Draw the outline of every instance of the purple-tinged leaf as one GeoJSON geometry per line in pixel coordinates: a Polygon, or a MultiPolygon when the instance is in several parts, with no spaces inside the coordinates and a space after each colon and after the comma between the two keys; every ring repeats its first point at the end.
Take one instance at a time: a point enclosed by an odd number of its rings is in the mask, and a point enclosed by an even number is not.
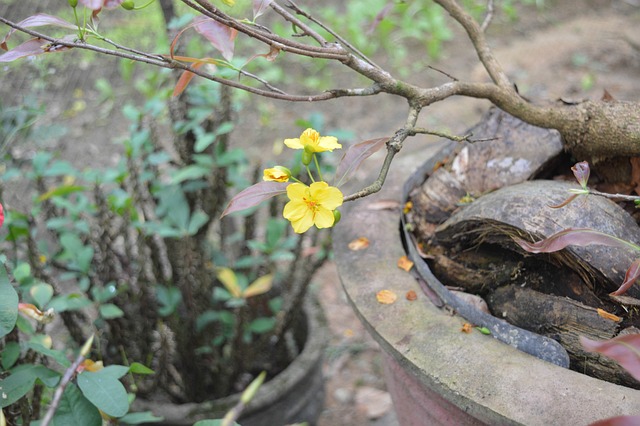
{"type": "Polygon", "coordinates": [[[351,146],[343,156],[336,170],[336,186],[338,187],[345,183],[358,168],[364,160],[382,148],[389,139],[390,138],[379,138],[361,142],[351,146]]]}
{"type": "Polygon", "coordinates": [[[273,1],[274,0],[253,0],[253,17],[254,21],[265,12],[270,5],[273,1]]]}
{"type": "Polygon", "coordinates": [[[571,169],[576,179],[583,189],[587,189],[587,185],[590,173],[590,168],[588,162],[584,161],[575,164],[571,169]]]}
{"type": "Polygon", "coordinates": [[[640,247],[621,239],[599,231],[587,228],[569,228],[540,241],[533,243],[528,242],[518,238],[513,239],[524,250],[531,253],[549,253],[561,250],[571,245],[582,246],[594,245],[594,244],[614,247],[631,248],[639,250],[640,247]]]}
{"type": "Polygon", "coordinates": [[[212,43],[215,48],[220,51],[223,57],[229,62],[233,57],[234,51],[234,41],[237,34],[237,30],[233,29],[210,18],[200,16],[194,20],[194,26],[196,30],[212,43]]]}
{"type": "Polygon", "coordinates": [[[286,188],[291,182],[282,182],[264,181],[253,185],[245,189],[232,198],[221,216],[223,217],[234,212],[240,211],[255,206],[268,199],[278,195],[286,193],[286,188]]]}
{"type": "Polygon", "coordinates": [[[589,426],[636,426],[640,425],[640,416],[633,415],[635,416],[618,416],[606,419],[600,420],[590,424],[589,426]]]}
{"type": "Polygon", "coordinates": [[[620,296],[624,294],[640,277],[640,259],[636,259],[627,270],[625,276],[624,280],[620,287],[615,292],[611,293],[614,296],[620,296]]]}
{"type": "Polygon", "coordinates": [[[580,195],[581,194],[573,194],[565,200],[559,204],[555,205],[549,205],[550,208],[556,209],[561,208],[567,205],[580,195]]]}
{"type": "Polygon", "coordinates": [[[52,46],[49,41],[39,38],[35,38],[21,44],[21,45],[15,47],[7,52],[0,55],[0,62],[10,62],[20,58],[27,56],[42,55],[40,54],[47,53],[59,52],[70,49],[68,47],[60,46],[52,46]]]}
{"type": "MultiPolygon", "coordinates": [[[[66,28],[73,29],[77,28],[76,25],[70,23],[58,17],[45,14],[36,14],[22,20],[16,25],[25,28],[42,26],[51,25],[66,28]]],[[[17,29],[12,28],[0,42],[0,49],[8,50],[6,42],[17,29]]]]}
{"type": "Polygon", "coordinates": [[[599,353],[618,362],[624,369],[632,375],[635,379],[640,381],[640,334],[626,334],[604,341],[593,341],[581,335],[580,341],[585,350],[599,353]]]}

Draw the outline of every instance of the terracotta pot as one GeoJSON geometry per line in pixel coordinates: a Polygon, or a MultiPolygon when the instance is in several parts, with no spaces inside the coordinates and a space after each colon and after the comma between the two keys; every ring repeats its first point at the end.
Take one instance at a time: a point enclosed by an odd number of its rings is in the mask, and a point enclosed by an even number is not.
{"type": "MultiPolygon", "coordinates": [[[[306,338],[302,352],[285,370],[264,384],[246,408],[238,421],[244,426],[271,426],[305,422],[311,425],[315,424],[323,408],[324,402],[324,379],[322,371],[323,352],[326,347],[328,333],[323,312],[316,301],[308,301],[305,305],[306,323],[301,331],[306,338]]],[[[163,417],[164,421],[153,424],[168,425],[191,425],[199,420],[220,418],[239,401],[240,393],[225,398],[201,403],[174,404],[163,402],[137,400],[134,404],[135,411],[151,411],[157,416],[163,417]]]]}
{"type": "MultiPolygon", "coordinates": [[[[401,425],[472,425],[476,424],[579,425],[614,416],[640,414],[640,391],[604,382],[536,358],[479,332],[463,333],[461,329],[466,320],[449,311],[437,308],[422,291],[420,286],[412,275],[397,267],[398,259],[406,254],[399,233],[403,183],[427,158],[433,164],[445,155],[442,144],[417,153],[407,153],[396,160],[383,190],[374,196],[346,205],[342,212],[342,219],[334,233],[334,252],[339,274],[346,294],[356,313],[385,353],[387,383],[401,425]],[[376,293],[384,288],[399,295],[395,303],[387,305],[377,303],[376,293]],[[349,242],[361,237],[369,238],[370,245],[365,250],[353,251],[348,248],[349,242]],[[404,296],[413,289],[418,295],[417,300],[411,301],[404,296]]],[[[363,187],[371,181],[365,181],[352,186],[363,187]]]]}

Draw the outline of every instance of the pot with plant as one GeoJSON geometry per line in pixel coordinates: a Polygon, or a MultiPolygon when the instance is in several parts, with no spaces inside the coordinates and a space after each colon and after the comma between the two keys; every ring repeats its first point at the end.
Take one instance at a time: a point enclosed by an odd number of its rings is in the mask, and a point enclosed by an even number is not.
{"type": "MultiPolygon", "coordinates": [[[[476,312],[437,285],[419,255],[442,260],[442,271],[465,274],[469,283],[485,289],[492,280],[515,280],[534,264],[510,258],[501,265],[504,252],[499,252],[486,270],[477,272],[459,262],[457,249],[468,255],[464,237],[475,225],[464,217],[448,215],[461,204],[480,205],[473,200],[504,185],[494,185],[487,177],[503,178],[502,169],[520,173],[518,179],[525,180],[542,171],[552,177],[558,169],[546,163],[563,150],[581,161],[589,161],[605,183],[633,183],[633,157],[638,155],[640,137],[638,104],[606,96],[600,100],[574,101],[564,99],[544,105],[524,97],[491,50],[486,32],[496,14],[492,1],[482,12],[470,12],[454,0],[404,2],[374,10],[371,27],[389,41],[389,22],[398,23],[403,36],[418,24],[442,22],[448,13],[467,35],[489,81],[478,81],[429,67],[439,78],[423,84],[395,77],[346,38],[292,1],[253,1],[253,18],[239,19],[233,10],[205,0],[181,1],[199,16],[191,25],[214,46],[223,59],[176,55],[177,37],[165,57],[133,49],[123,51],[120,45],[101,38],[114,48],[101,48],[86,41],[92,32],[82,27],[79,39],[54,37],[32,30],[39,25],[69,26],[54,17],[32,17],[16,23],[0,16],[0,23],[37,38],[0,54],[0,61],[11,61],[24,56],[57,52],[72,48],[90,50],[184,72],[175,87],[180,94],[195,76],[275,100],[310,102],[387,94],[405,101],[406,117],[390,136],[361,142],[346,154],[337,177],[357,169],[363,159],[384,146],[387,152],[376,178],[369,184],[362,182],[347,196],[322,180],[283,184],[277,180],[290,174],[280,169],[268,173],[273,182],[260,183],[237,195],[230,210],[251,206],[286,191],[290,200],[282,211],[297,233],[313,227],[332,227],[341,215],[333,212],[342,201],[353,201],[380,192],[396,157],[412,135],[435,135],[455,141],[460,147],[450,161],[432,161],[405,187],[405,198],[391,191],[391,199],[348,207],[350,221],[341,223],[335,244],[343,282],[356,310],[388,353],[390,384],[397,392],[398,413],[417,413],[422,421],[432,415],[434,422],[488,423],[529,423],[536,419],[550,424],[559,419],[589,421],[618,414],[631,414],[638,405],[637,392],[562,369],[569,362],[565,350],[551,337],[525,331],[476,312]],[[492,122],[500,124],[507,113],[521,121],[511,121],[513,129],[526,125],[547,130],[543,156],[536,156],[537,139],[532,153],[516,158],[508,154],[513,145],[527,145],[526,139],[510,137],[508,126],[498,141],[496,128],[482,136],[467,134],[459,136],[419,125],[422,112],[455,95],[488,100],[503,112],[495,114],[492,122]],[[285,51],[296,58],[352,71],[359,79],[350,86],[315,92],[310,79],[299,79],[306,90],[292,92],[231,62],[239,36],[266,47],[268,51],[253,51],[252,59],[272,61],[285,51]],[[402,232],[415,228],[434,233],[454,249],[454,255],[425,245],[431,238],[413,243],[415,235],[405,234],[405,244],[413,259],[407,259],[397,232],[400,210],[407,210],[402,232]],[[278,25],[256,23],[268,12],[294,27],[293,33],[283,33],[278,25]],[[491,154],[483,161],[469,154],[469,145],[481,145],[491,154]],[[434,305],[414,303],[422,282],[434,305]],[[410,192],[423,183],[424,173],[430,175],[424,194],[412,193],[413,206],[406,204],[410,192]],[[540,357],[543,362],[488,337],[485,332],[540,357]],[[474,166],[488,172],[465,181],[452,179],[452,175],[471,176],[474,166]],[[395,270],[396,261],[411,274],[398,275],[395,270]],[[407,290],[406,303],[398,304],[397,295],[407,290]],[[462,314],[468,322],[451,317],[451,311],[462,314]],[[467,382],[475,375],[480,380],[475,387],[467,382]],[[569,400],[570,408],[560,407],[559,400],[569,400]],[[532,373],[537,379],[531,383],[523,380],[532,373]],[[375,230],[375,238],[360,238],[375,230]],[[423,221],[416,216],[428,212],[423,221]],[[369,84],[361,87],[362,77],[369,84]]],[[[290,146],[303,150],[302,163],[308,167],[322,151],[330,150],[333,143],[305,133],[290,146]]],[[[502,211],[508,210],[505,199],[489,199],[492,215],[484,215],[484,227],[470,240],[472,245],[494,238],[490,231],[502,211]]],[[[563,260],[576,265],[579,279],[601,278],[611,272],[566,255],[563,260]]],[[[592,283],[580,287],[574,275],[566,274],[572,293],[599,297],[592,283]]],[[[595,320],[612,321],[625,309],[615,312],[607,304],[595,320]]],[[[530,230],[511,227],[505,235],[523,239],[530,230]]],[[[421,36],[438,44],[438,32],[422,28],[421,36]]],[[[188,171],[187,176],[197,175],[203,159],[188,171]]],[[[244,294],[234,286],[227,284],[227,294],[244,294]]],[[[528,195],[521,204],[547,204],[547,199],[534,203],[528,195]]],[[[94,2],[78,0],[82,4],[99,12],[94,2]]],[[[503,305],[508,318],[518,312],[503,305]]],[[[433,157],[434,151],[419,154],[423,159],[433,157]]],[[[400,168],[406,182],[408,164],[400,168]]],[[[185,270],[198,263],[188,258],[185,270]]],[[[527,279],[544,281],[544,274],[527,279]]],[[[165,204],[159,211],[173,213],[165,204]]],[[[627,268],[615,267],[614,276],[627,268]]],[[[303,67],[289,67],[292,74],[303,67]]]]}
{"type": "MultiPolygon", "coordinates": [[[[3,255],[21,304],[11,303],[3,313],[3,388],[8,396],[1,403],[7,419],[40,419],[45,409],[34,402],[59,382],[69,353],[95,334],[94,349],[83,353],[84,362],[77,369],[78,380],[67,384],[63,400],[56,408],[54,422],[73,414],[73,402],[90,400],[80,424],[91,425],[98,410],[121,422],[163,421],[167,424],[192,424],[197,420],[221,417],[238,402],[239,392],[264,370],[268,379],[243,412],[242,424],[276,424],[316,420],[323,405],[322,355],[325,339],[321,310],[308,296],[309,281],[328,256],[328,235],[311,231],[300,237],[279,212],[285,200],[274,199],[269,209],[255,209],[243,216],[221,217],[231,191],[248,171],[255,177],[241,149],[228,148],[228,138],[233,126],[230,90],[193,85],[179,101],[167,99],[167,91],[160,91],[142,108],[128,106],[124,112],[131,121],[131,133],[123,142],[124,153],[117,167],[84,170],[43,150],[31,158],[20,158],[11,147],[5,155],[8,164],[2,175],[5,212],[3,255]],[[102,398],[80,383],[92,374],[109,375],[115,397],[102,398]],[[147,411],[146,416],[131,412],[120,378],[137,397],[132,409],[147,411]],[[26,185],[33,204],[26,204],[12,192],[19,185],[26,185]],[[36,372],[16,374],[29,368],[36,372]]],[[[7,280],[3,288],[7,295],[15,293],[7,280]]]]}

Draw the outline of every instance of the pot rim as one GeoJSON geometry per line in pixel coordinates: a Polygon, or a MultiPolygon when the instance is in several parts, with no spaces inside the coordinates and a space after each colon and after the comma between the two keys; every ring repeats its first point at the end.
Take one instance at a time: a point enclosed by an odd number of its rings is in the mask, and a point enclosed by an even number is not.
{"type": "Polygon", "coordinates": [[[573,424],[585,424],[615,416],[640,414],[640,391],[606,382],[545,362],[481,333],[461,333],[464,320],[434,306],[423,293],[415,279],[409,274],[397,268],[398,259],[406,254],[401,242],[399,228],[399,209],[389,210],[368,207],[380,201],[396,201],[401,207],[403,181],[419,167],[419,161],[441,159],[451,151],[452,143],[430,145],[422,152],[399,156],[382,191],[361,201],[345,205],[342,218],[334,234],[334,253],[341,281],[352,308],[379,345],[421,383],[473,417],[490,424],[557,424],[569,421],[573,424]],[[375,294],[384,288],[398,294],[398,301],[389,305],[378,304],[375,294]],[[348,250],[348,243],[360,237],[367,237],[370,243],[367,249],[359,251],[348,250]],[[409,301],[404,296],[411,289],[420,296],[414,301],[409,301]]]}

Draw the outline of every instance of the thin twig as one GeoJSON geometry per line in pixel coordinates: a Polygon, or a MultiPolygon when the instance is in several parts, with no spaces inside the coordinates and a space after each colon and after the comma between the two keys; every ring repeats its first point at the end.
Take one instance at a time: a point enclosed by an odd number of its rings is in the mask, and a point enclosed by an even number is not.
{"type": "Polygon", "coordinates": [[[340,43],[356,54],[370,65],[380,69],[383,69],[374,62],[358,49],[337,33],[332,29],[326,25],[322,22],[318,20],[299,7],[293,0],[287,0],[289,7],[293,9],[296,13],[301,15],[313,22],[322,28],[334,37],[340,43]]]}
{"type": "Polygon", "coordinates": [[[496,138],[470,139],[474,133],[469,133],[465,135],[461,136],[452,135],[446,132],[427,129],[425,128],[413,128],[407,130],[409,135],[410,136],[414,136],[417,134],[426,134],[440,137],[448,139],[457,142],[464,142],[475,143],[479,142],[492,141],[498,139],[496,138]]]}
{"type": "Polygon", "coordinates": [[[589,194],[600,196],[611,199],[615,201],[630,201],[634,202],[640,200],[640,196],[628,195],[616,193],[617,194],[606,193],[595,190],[589,189],[589,194]]]}
{"type": "Polygon", "coordinates": [[[85,357],[81,352],[74,362],[65,372],[55,392],[51,403],[41,423],[41,426],[48,426],[53,419],[55,412],[61,401],[61,399],[68,384],[76,374],[76,370],[84,360],[85,357]]]}
{"type": "Polygon", "coordinates": [[[420,113],[421,107],[417,106],[410,106],[407,119],[403,128],[397,130],[393,137],[387,141],[387,153],[377,179],[370,185],[348,196],[344,197],[344,201],[352,201],[360,198],[365,197],[380,191],[385,181],[392,162],[395,156],[402,148],[404,140],[410,135],[410,129],[413,129],[420,113]]]}
{"type": "Polygon", "coordinates": [[[486,32],[486,31],[490,24],[493,18],[494,14],[494,1],[492,0],[488,0],[487,5],[487,12],[485,16],[485,18],[480,28],[482,32],[486,32]]]}

